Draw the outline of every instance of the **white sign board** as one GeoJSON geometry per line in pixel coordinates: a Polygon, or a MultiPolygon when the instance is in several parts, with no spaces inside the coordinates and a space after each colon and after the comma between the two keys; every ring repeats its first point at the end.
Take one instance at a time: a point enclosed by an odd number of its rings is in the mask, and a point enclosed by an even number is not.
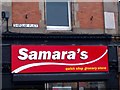
{"type": "Polygon", "coordinates": [[[72,90],[71,86],[65,86],[63,87],[59,86],[57,87],[52,87],[52,90],[72,90]]]}
{"type": "Polygon", "coordinates": [[[114,12],[104,12],[104,16],[105,24],[105,29],[115,29],[115,19],[114,12]]]}
{"type": "Polygon", "coordinates": [[[84,90],[84,87],[79,87],[79,90],[84,90]]]}
{"type": "Polygon", "coordinates": [[[20,28],[38,28],[38,24],[13,24],[13,27],[20,28]]]}

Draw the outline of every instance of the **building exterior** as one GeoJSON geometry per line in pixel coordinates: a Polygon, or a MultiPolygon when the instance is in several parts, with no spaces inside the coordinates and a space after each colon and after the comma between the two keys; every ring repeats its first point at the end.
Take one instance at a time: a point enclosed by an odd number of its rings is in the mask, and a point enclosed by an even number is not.
{"type": "MultiPolygon", "coordinates": [[[[119,32],[118,25],[119,27],[118,20],[118,5],[119,5],[118,1],[108,2],[105,0],[102,2],[81,2],[77,1],[71,2],[68,1],[64,2],[45,2],[37,0],[33,2],[18,2],[14,0],[13,2],[2,2],[3,11],[8,11],[10,15],[8,22],[8,28],[6,23],[3,23],[2,32],[2,76],[3,82],[2,89],[4,90],[8,89],[15,90],[75,90],[108,90],[119,90],[119,70],[118,66],[119,62],[119,32]]],[[[3,16],[3,21],[7,21],[6,20],[3,16]]]]}

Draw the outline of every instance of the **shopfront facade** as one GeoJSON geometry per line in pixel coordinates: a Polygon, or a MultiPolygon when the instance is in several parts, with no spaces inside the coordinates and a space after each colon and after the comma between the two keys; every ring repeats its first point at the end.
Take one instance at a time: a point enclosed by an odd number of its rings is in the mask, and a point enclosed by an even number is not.
{"type": "Polygon", "coordinates": [[[16,0],[13,0],[13,2],[3,2],[3,10],[9,12],[10,16],[10,17],[6,19],[6,16],[9,16],[9,15],[5,15],[6,12],[3,13],[3,21],[8,20],[8,23],[3,23],[2,38],[2,69],[3,85],[2,89],[5,90],[50,90],[119,90],[118,81],[118,60],[117,47],[114,35],[119,34],[118,25],[118,2],[94,2],[94,6],[92,2],[69,2],[69,0],[65,2],[39,2],[39,0],[36,0],[36,2],[16,2],[16,0]]]}
{"type": "Polygon", "coordinates": [[[90,90],[88,89],[95,90],[118,90],[118,79],[117,66],[116,68],[117,62],[117,47],[115,46],[110,45],[111,43],[110,35],[106,36],[102,35],[103,39],[102,37],[98,42],[95,40],[100,36],[94,36],[96,38],[92,36],[85,36],[84,40],[80,35],[75,35],[68,39],[68,36],[64,35],[58,36],[50,35],[47,40],[45,37],[47,36],[40,36],[41,40],[39,39],[29,37],[30,39],[23,40],[26,36],[26,35],[21,37],[17,35],[14,38],[7,35],[7,36],[4,37],[4,41],[3,48],[3,59],[4,57],[3,66],[6,68],[3,68],[3,86],[5,88],[9,88],[17,90],[40,90],[42,87],[42,90],[74,90],[90,90]],[[88,38],[94,38],[91,40],[88,38]],[[7,81],[8,84],[4,84],[7,81]]]}

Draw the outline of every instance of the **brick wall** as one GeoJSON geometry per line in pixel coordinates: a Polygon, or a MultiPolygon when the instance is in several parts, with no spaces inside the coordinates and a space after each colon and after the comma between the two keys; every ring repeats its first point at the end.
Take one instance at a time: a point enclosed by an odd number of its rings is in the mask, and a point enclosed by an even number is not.
{"type": "Polygon", "coordinates": [[[78,9],[79,7],[77,15],[78,20],[77,18],[78,22],[79,20],[80,28],[85,29],[103,29],[104,28],[104,24],[103,9],[103,3],[101,2],[79,2],[79,6],[78,9]]]}
{"type": "MultiPolygon", "coordinates": [[[[88,2],[87,4],[87,2],[83,3],[79,2],[78,7],[77,16],[76,16],[79,23],[80,28],[85,29],[103,29],[104,27],[103,12],[103,7],[102,3],[92,3],[88,2]]],[[[37,2],[20,2],[22,3],[18,2],[14,2],[12,5],[12,11],[13,23],[39,23],[41,16],[39,8],[39,3],[37,2]],[[25,18],[26,16],[27,14],[27,19],[25,18]]]]}
{"type": "MultiPolygon", "coordinates": [[[[117,14],[117,4],[112,2],[107,4],[100,2],[76,2],[72,4],[72,29],[73,27],[72,33],[85,34],[105,34],[103,33],[112,34],[116,34],[117,32],[117,19],[118,21],[117,14]],[[104,11],[106,12],[110,11],[115,12],[116,18],[115,16],[116,22],[116,30],[106,30],[104,27],[104,11]],[[111,6],[112,4],[114,7],[114,8],[112,7],[111,6]],[[112,8],[109,8],[107,7],[111,7],[112,8]]],[[[48,31],[44,29],[46,28],[45,21],[45,3],[43,2],[14,2],[8,7],[5,3],[3,9],[7,10],[9,11],[11,15],[10,16],[9,22],[12,22],[12,24],[8,24],[12,26],[13,22],[15,24],[39,24],[40,27],[38,28],[16,28],[10,27],[10,29],[12,32],[25,33],[44,33],[55,32],[59,32],[58,30],[56,31],[48,31]],[[27,14],[27,18],[26,20],[26,16],[27,14]],[[12,15],[11,13],[12,11],[12,15]]],[[[62,32],[66,32],[64,31],[59,31],[62,32]]]]}
{"type": "Polygon", "coordinates": [[[39,24],[39,22],[41,18],[41,16],[39,8],[39,3],[37,2],[13,2],[12,5],[12,23],[17,24],[15,23],[20,24],[39,24]]]}

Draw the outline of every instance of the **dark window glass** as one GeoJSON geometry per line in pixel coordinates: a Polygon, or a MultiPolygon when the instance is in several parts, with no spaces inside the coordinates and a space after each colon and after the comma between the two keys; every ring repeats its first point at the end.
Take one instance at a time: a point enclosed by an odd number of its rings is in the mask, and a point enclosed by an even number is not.
{"type": "Polygon", "coordinates": [[[119,15],[119,27],[120,25],[120,1],[118,5],[119,15]]]}
{"type": "Polygon", "coordinates": [[[46,14],[47,22],[46,20],[47,26],[69,26],[69,22],[68,9],[68,2],[46,2],[46,14]]]}

